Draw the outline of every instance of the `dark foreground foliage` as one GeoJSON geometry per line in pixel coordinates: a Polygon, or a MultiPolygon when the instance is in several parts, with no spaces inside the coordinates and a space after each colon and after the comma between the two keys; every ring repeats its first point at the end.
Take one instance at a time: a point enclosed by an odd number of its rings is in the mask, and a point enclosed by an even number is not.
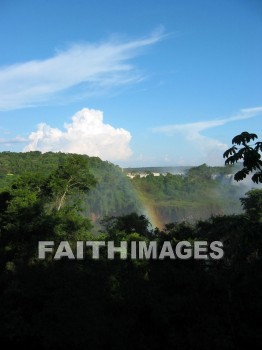
{"type": "Polygon", "coordinates": [[[28,349],[121,349],[221,349],[258,348],[262,343],[260,322],[262,311],[262,257],[261,191],[250,192],[242,202],[246,213],[241,215],[219,216],[192,225],[185,222],[169,224],[162,230],[152,228],[145,216],[134,213],[125,216],[106,218],[103,223],[105,228],[99,236],[93,236],[90,221],[81,214],[81,194],[86,194],[95,183],[93,177],[87,172],[83,174],[82,169],[86,164],[77,156],[47,176],[38,176],[28,173],[18,177],[0,195],[0,343],[6,347],[24,346],[28,349]],[[169,239],[174,247],[180,240],[223,240],[226,255],[220,260],[143,260],[108,260],[105,256],[96,261],[91,259],[55,261],[51,259],[40,261],[37,257],[37,244],[39,240],[70,241],[72,245],[78,240],[125,240],[155,240],[160,243],[169,239]],[[72,179],[77,173],[82,181],[77,184],[72,179]],[[74,164],[74,174],[70,165],[74,164]],[[79,190],[79,197],[74,195],[79,190]]]}
{"type": "Polygon", "coordinates": [[[240,161],[243,161],[242,165],[243,165],[242,169],[237,172],[234,177],[236,181],[242,181],[248,174],[252,173],[252,181],[255,183],[262,183],[262,162],[261,158],[262,146],[262,141],[255,142],[252,146],[250,143],[259,137],[253,133],[243,132],[240,134],[235,136],[232,140],[233,146],[226,151],[224,153],[223,157],[226,158],[225,164],[234,164],[240,161]],[[242,146],[239,148],[235,145],[242,146]]]}

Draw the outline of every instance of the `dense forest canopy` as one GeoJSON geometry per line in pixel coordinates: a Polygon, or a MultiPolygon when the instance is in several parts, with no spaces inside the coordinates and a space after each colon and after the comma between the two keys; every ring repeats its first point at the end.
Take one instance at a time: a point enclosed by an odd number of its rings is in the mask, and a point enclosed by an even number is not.
{"type": "MultiPolygon", "coordinates": [[[[153,171],[148,173],[146,178],[138,175],[131,179],[126,176],[126,171],[111,163],[103,161],[96,157],[80,156],[85,159],[87,168],[96,180],[96,186],[91,187],[87,197],[85,196],[83,209],[86,217],[90,217],[99,231],[99,222],[104,216],[123,215],[135,212],[149,216],[153,225],[160,226],[170,222],[187,220],[193,222],[199,219],[206,219],[212,215],[240,213],[242,209],[238,198],[243,196],[248,189],[244,184],[234,185],[232,176],[233,170],[232,166],[222,167],[210,167],[205,164],[187,169],[185,175],[168,173],[154,176],[153,171]]],[[[10,184],[16,176],[26,172],[38,173],[46,176],[57,169],[65,162],[68,156],[63,153],[54,153],[50,152],[42,154],[38,152],[21,153],[3,152],[0,156],[0,189],[10,184]]]]}
{"type": "MultiPolygon", "coordinates": [[[[169,222],[162,228],[153,227],[146,215],[134,212],[111,215],[110,204],[115,205],[114,195],[109,193],[125,186],[124,198],[118,198],[119,204],[131,201],[132,188],[152,199],[154,195],[157,201],[176,198],[175,203],[188,192],[184,200],[201,203],[208,199],[208,191],[216,190],[217,182],[211,169],[205,165],[191,169],[185,177],[168,174],[164,176],[128,179],[118,167],[97,158],[90,158],[85,156],[34,152],[22,154],[1,153],[0,231],[0,342],[9,347],[22,346],[47,350],[69,347],[76,349],[158,349],[162,348],[191,349],[238,349],[242,346],[256,348],[262,344],[259,319],[262,311],[262,272],[262,190],[252,190],[240,199],[244,210],[242,214],[212,216],[205,220],[169,222]],[[121,259],[109,260],[102,254],[99,260],[86,259],[74,260],[62,259],[56,262],[50,257],[44,260],[39,260],[37,248],[39,241],[52,241],[57,244],[62,241],[68,241],[74,248],[78,241],[114,241],[117,245],[122,241],[138,241],[163,243],[168,241],[174,249],[182,242],[219,241],[223,243],[225,255],[221,260],[187,260],[121,259]],[[86,210],[87,203],[98,185],[106,192],[108,213],[101,222],[100,232],[95,231],[86,210]]],[[[220,188],[228,186],[225,182],[220,188]]]]}

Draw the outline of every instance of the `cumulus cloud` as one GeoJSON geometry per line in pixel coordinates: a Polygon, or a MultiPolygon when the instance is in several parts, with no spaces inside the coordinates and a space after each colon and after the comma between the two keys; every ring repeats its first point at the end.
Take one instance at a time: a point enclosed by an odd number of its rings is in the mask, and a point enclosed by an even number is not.
{"type": "Polygon", "coordinates": [[[109,87],[141,80],[141,76],[130,62],[133,57],[139,54],[141,48],[152,45],[160,40],[163,36],[160,29],[149,37],[127,42],[110,41],[99,44],[90,44],[86,43],[71,46],[69,49],[59,52],[52,57],[42,60],[35,60],[11,65],[0,68],[0,110],[8,110],[38,105],[46,102],[62,100],[61,94],[65,93],[73,88],[77,88],[81,91],[74,91],[77,96],[84,94],[92,89],[97,91],[103,87],[109,87]]]}
{"type": "Polygon", "coordinates": [[[215,120],[203,121],[191,123],[167,125],[154,128],[153,129],[154,132],[159,132],[164,133],[169,135],[176,134],[180,134],[184,138],[186,142],[194,146],[194,150],[198,150],[200,153],[200,161],[204,161],[211,165],[216,165],[223,162],[221,156],[222,152],[228,148],[228,145],[216,139],[205,136],[201,132],[205,130],[219,126],[222,126],[228,123],[232,122],[251,118],[257,115],[262,114],[262,107],[253,107],[255,108],[241,109],[237,115],[227,118],[219,119],[215,120]]]}
{"type": "Polygon", "coordinates": [[[33,132],[29,135],[29,144],[25,147],[24,151],[33,151],[37,150],[43,152],[51,151],[55,152],[62,151],[60,152],[86,154],[90,156],[97,156],[104,160],[113,161],[126,160],[132,153],[129,144],[131,140],[131,135],[127,130],[120,128],[115,128],[112,126],[103,122],[103,113],[98,110],[84,108],[72,117],[72,122],[68,124],[64,124],[64,130],[52,127],[44,123],[39,124],[37,131],[33,132]]]}

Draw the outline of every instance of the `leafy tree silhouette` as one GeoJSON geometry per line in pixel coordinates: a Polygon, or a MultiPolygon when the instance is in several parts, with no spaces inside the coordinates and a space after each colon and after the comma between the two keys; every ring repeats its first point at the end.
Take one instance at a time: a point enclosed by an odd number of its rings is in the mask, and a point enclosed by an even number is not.
{"type": "Polygon", "coordinates": [[[259,138],[255,133],[242,132],[242,133],[234,137],[232,141],[233,146],[223,153],[223,157],[226,158],[225,164],[233,164],[239,162],[237,161],[243,160],[243,168],[235,174],[234,178],[236,181],[240,181],[244,179],[250,173],[255,172],[252,177],[252,181],[256,183],[262,183],[262,165],[261,156],[260,152],[262,151],[262,142],[256,142],[255,145],[249,145],[250,141],[259,138]],[[244,147],[239,148],[234,145],[240,145],[244,147]]]}

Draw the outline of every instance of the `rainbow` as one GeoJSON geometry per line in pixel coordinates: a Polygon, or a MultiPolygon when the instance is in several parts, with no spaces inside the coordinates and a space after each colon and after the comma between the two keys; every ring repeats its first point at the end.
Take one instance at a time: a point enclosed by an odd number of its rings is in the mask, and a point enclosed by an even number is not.
{"type": "Polygon", "coordinates": [[[138,189],[133,186],[132,185],[133,192],[141,205],[142,206],[143,214],[147,217],[151,224],[153,228],[154,228],[158,227],[159,229],[163,229],[164,224],[162,219],[158,213],[155,205],[151,198],[150,198],[144,193],[138,189]]]}

